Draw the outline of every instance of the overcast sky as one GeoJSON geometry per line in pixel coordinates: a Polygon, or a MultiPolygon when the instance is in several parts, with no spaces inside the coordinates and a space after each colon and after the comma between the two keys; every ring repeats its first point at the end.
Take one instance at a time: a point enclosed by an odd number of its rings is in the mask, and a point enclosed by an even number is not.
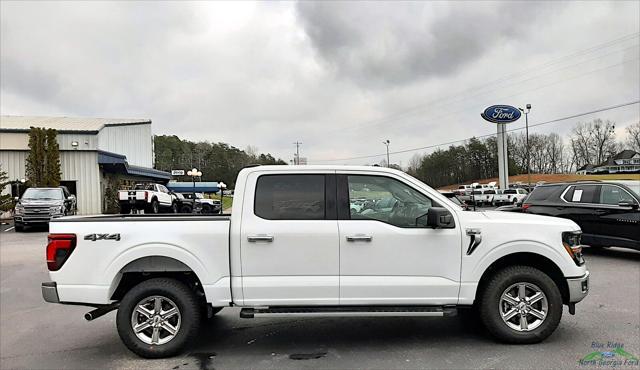
{"type": "MultiPolygon", "coordinates": [[[[384,156],[348,160],[344,159],[385,153],[384,140],[389,139],[391,152],[433,145],[495,132],[495,125],[482,120],[480,112],[491,104],[533,105],[529,120],[532,124],[640,99],[640,2],[422,2],[404,3],[364,2],[238,3],[104,2],[1,2],[0,62],[1,71],[0,108],[2,114],[21,115],[152,118],[154,134],[174,134],[187,139],[226,142],[242,149],[249,145],[289,161],[295,151],[294,141],[302,141],[301,155],[313,163],[369,164],[379,162],[384,156]]],[[[640,119],[640,106],[636,105],[539,127],[531,131],[568,133],[574,123],[595,118],[613,119],[620,137],[624,127],[640,119]]],[[[406,165],[413,152],[392,155],[392,162],[406,165]]],[[[512,124],[512,128],[524,126],[524,119],[512,124]]]]}

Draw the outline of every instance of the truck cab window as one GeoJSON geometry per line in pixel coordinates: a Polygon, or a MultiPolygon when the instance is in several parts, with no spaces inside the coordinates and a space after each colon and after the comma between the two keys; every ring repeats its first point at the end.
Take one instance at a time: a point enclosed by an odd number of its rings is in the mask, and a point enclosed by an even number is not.
{"type": "Polygon", "coordinates": [[[262,218],[272,220],[321,220],[325,218],[325,175],[264,175],[259,177],[256,186],[254,208],[255,214],[262,218]]]}
{"type": "Polygon", "coordinates": [[[348,176],[350,220],[375,220],[391,224],[400,227],[416,227],[416,218],[427,213],[429,208],[438,205],[426,196],[403,183],[392,178],[380,176],[348,176]]]}

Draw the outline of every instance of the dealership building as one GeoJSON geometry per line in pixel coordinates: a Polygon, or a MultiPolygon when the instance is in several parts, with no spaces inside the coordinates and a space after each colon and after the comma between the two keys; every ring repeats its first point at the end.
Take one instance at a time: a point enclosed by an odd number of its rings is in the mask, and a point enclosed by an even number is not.
{"type": "Polygon", "coordinates": [[[28,142],[28,133],[31,127],[37,127],[57,130],[60,150],[61,174],[61,185],[67,186],[71,192],[76,195],[79,214],[99,214],[105,210],[105,189],[112,184],[131,184],[142,181],[151,181],[166,183],[171,179],[170,173],[153,169],[154,159],[153,139],[151,129],[151,119],[125,119],[10,116],[0,116],[0,168],[8,174],[9,180],[16,182],[2,190],[16,196],[24,190],[20,188],[20,180],[25,179],[25,163],[29,151],[28,142]]]}

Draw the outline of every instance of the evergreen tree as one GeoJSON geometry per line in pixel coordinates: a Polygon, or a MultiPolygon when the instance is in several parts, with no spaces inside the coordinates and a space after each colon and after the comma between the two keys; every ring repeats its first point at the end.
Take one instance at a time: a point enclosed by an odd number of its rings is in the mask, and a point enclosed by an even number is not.
{"type": "Polygon", "coordinates": [[[6,211],[13,208],[13,201],[12,197],[10,193],[4,194],[4,188],[11,183],[9,180],[6,172],[2,170],[1,165],[0,166],[0,211],[6,211]]]}
{"type": "Polygon", "coordinates": [[[61,177],[59,146],[57,142],[57,134],[56,130],[31,127],[29,134],[29,153],[26,159],[26,177],[28,182],[27,186],[44,187],[50,186],[52,187],[59,186],[61,177]]]}
{"type": "Polygon", "coordinates": [[[61,175],[60,157],[59,146],[57,139],[57,131],[53,129],[46,129],[46,185],[52,187],[56,187],[60,185],[61,175]]]}
{"type": "Polygon", "coordinates": [[[37,187],[46,186],[46,152],[45,147],[46,137],[43,129],[39,128],[31,127],[28,135],[29,139],[29,153],[26,159],[26,177],[28,182],[28,186],[35,186],[37,187]]]}

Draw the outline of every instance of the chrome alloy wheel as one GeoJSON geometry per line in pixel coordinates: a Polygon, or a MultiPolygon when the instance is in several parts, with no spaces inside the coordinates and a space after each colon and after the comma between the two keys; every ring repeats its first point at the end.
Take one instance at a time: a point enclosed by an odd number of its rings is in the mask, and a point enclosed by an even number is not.
{"type": "Polygon", "coordinates": [[[151,296],[143,299],[136,305],[131,317],[131,326],[135,335],[142,341],[147,344],[163,345],[172,340],[177,334],[180,328],[181,320],[181,314],[176,304],[171,300],[162,296],[151,296]]]}
{"type": "Polygon", "coordinates": [[[499,311],[502,319],[511,329],[522,332],[532,331],[541,325],[547,317],[548,311],[548,303],[547,298],[543,291],[537,286],[531,283],[519,282],[508,287],[502,294],[499,304],[499,311]]]}

